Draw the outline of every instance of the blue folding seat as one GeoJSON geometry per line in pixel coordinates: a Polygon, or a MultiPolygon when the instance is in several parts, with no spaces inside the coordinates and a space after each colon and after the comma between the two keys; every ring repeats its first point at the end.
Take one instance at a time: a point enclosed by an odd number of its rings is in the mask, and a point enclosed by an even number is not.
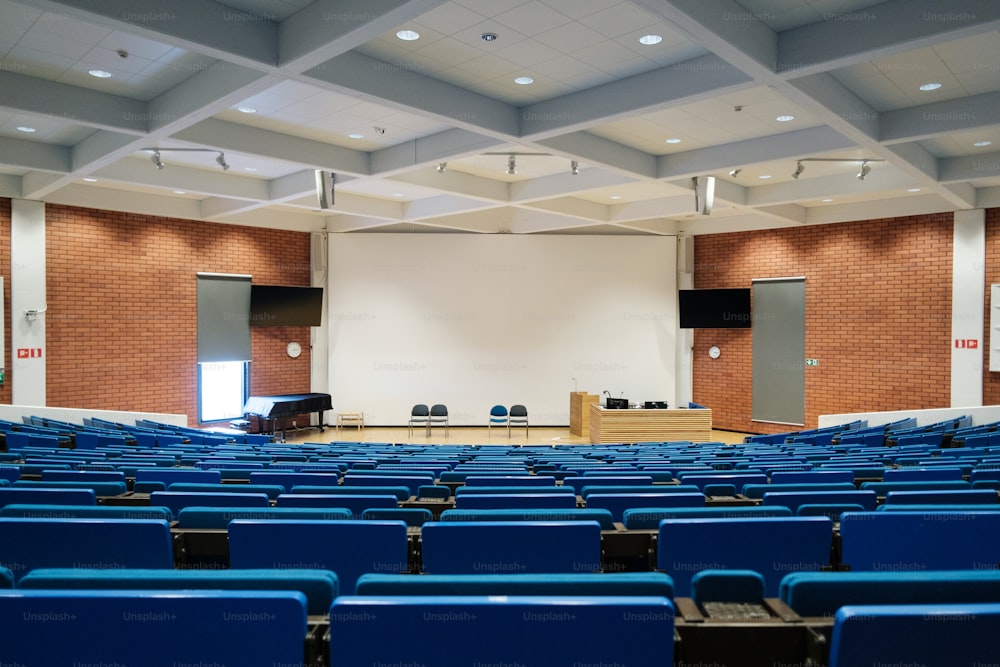
{"type": "Polygon", "coordinates": [[[853,571],[903,571],[976,569],[995,569],[1000,561],[1000,511],[955,511],[925,510],[921,511],[882,511],[844,514],[841,522],[842,562],[853,571]]]}
{"type": "Polygon", "coordinates": [[[372,596],[343,596],[336,599],[330,611],[330,665],[385,665],[420,664],[438,667],[466,667],[483,664],[556,666],[561,665],[673,665],[674,608],[670,600],[660,596],[372,596]],[[443,639],[442,624],[450,630],[443,639]],[[522,641],[528,637],[537,637],[538,641],[522,641]]]}
{"type": "Polygon", "coordinates": [[[927,667],[953,667],[957,665],[995,665],[997,654],[996,637],[1000,630],[1000,603],[952,603],[947,604],[877,605],[846,605],[836,612],[830,644],[829,667],[855,667],[859,665],[919,665],[927,667]]]}
{"type": "MultiPolygon", "coordinates": [[[[464,493],[456,495],[456,508],[463,509],[525,509],[529,508],[546,509],[571,509],[577,506],[576,496],[569,493],[499,493],[495,494],[464,493]]],[[[531,487],[517,487],[521,488],[533,488],[531,487]]]]}
{"type": "Polygon", "coordinates": [[[23,590],[0,591],[0,627],[4,628],[3,659],[8,664],[60,666],[81,665],[142,665],[146,667],[176,667],[180,665],[300,665],[305,663],[306,599],[299,591],[223,591],[23,590]]]}
{"type": "Polygon", "coordinates": [[[340,508],[347,509],[351,512],[352,518],[360,519],[364,510],[378,508],[386,509],[399,507],[397,498],[390,494],[297,494],[282,494],[277,497],[276,507],[323,508],[340,508]]]}
{"type": "Polygon", "coordinates": [[[353,594],[358,577],[367,572],[400,573],[409,571],[407,527],[403,521],[372,521],[368,520],[326,521],[280,520],[236,520],[231,522],[228,529],[231,569],[290,568],[328,569],[336,573],[340,582],[341,592],[347,595],[353,594]]]}
{"type": "Polygon", "coordinates": [[[442,521],[425,523],[422,528],[422,572],[434,574],[468,574],[535,573],[558,572],[566,573],[597,572],[601,570],[601,526],[595,521],[442,521]]]}
{"type": "Polygon", "coordinates": [[[180,510],[177,519],[177,527],[183,529],[226,529],[231,521],[238,519],[253,520],[350,520],[353,516],[352,511],[341,508],[260,507],[256,508],[222,507],[188,507],[180,510]]]}
{"type": "Polygon", "coordinates": [[[888,491],[884,502],[888,505],[909,504],[975,504],[994,505],[998,503],[998,495],[995,490],[987,489],[964,489],[960,490],[908,491],[888,491]]]}
{"type": "Polygon", "coordinates": [[[421,576],[381,574],[366,574],[359,578],[356,589],[356,595],[532,595],[536,596],[581,595],[593,596],[652,595],[672,599],[674,594],[672,578],[662,572],[615,572],[617,573],[545,574],[455,574],[441,575],[425,574],[421,576]]]}
{"type": "Polygon", "coordinates": [[[176,519],[181,510],[188,507],[269,507],[270,503],[267,495],[263,493],[230,493],[157,491],[150,494],[150,504],[169,508],[176,519]]]}
{"type": "Polygon", "coordinates": [[[50,488],[28,487],[2,487],[0,491],[0,507],[15,504],[77,505],[97,505],[96,495],[92,489],[84,488],[50,488]]]}
{"type": "Polygon", "coordinates": [[[771,491],[763,493],[762,506],[775,505],[787,507],[796,513],[801,505],[840,505],[846,504],[859,505],[863,510],[875,511],[877,503],[877,498],[874,491],[850,490],[842,491],[771,491]]]}
{"type": "Polygon", "coordinates": [[[68,519],[0,518],[0,565],[11,569],[19,579],[33,569],[45,567],[69,567],[99,569],[136,568],[169,569],[173,567],[173,552],[169,524],[162,520],[116,519],[68,519]]]}
{"type": "Polygon", "coordinates": [[[440,517],[440,521],[597,521],[600,525],[602,530],[615,530],[614,520],[609,510],[599,509],[574,508],[570,509],[549,509],[527,508],[525,509],[448,509],[442,512],[440,517]]]}
{"type": "Polygon", "coordinates": [[[694,493],[593,493],[588,495],[586,499],[586,508],[605,509],[610,511],[615,521],[622,521],[624,512],[629,509],[650,508],[703,507],[706,499],[704,494],[698,492],[694,493]]]}
{"type": "Polygon", "coordinates": [[[626,509],[623,513],[622,522],[627,530],[657,530],[662,520],[670,518],[733,518],[756,517],[790,517],[794,514],[789,508],[776,506],[720,506],[669,508],[646,508],[626,509]]]}
{"type": "Polygon", "coordinates": [[[817,571],[830,566],[833,531],[832,521],[825,517],[754,517],[750,518],[735,518],[664,519],[660,524],[657,543],[657,568],[673,577],[677,594],[683,597],[689,596],[691,577],[700,570],[743,569],[756,571],[764,577],[766,596],[776,596],[782,576],[795,571],[817,571]]]}

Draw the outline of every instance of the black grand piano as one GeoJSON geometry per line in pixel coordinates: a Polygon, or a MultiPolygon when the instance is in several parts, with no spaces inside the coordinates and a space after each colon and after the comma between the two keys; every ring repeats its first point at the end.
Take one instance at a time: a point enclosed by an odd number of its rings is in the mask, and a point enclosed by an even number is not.
{"type": "MultiPolygon", "coordinates": [[[[276,433],[275,425],[300,414],[318,413],[320,431],[324,430],[325,425],[323,415],[324,411],[332,409],[332,399],[330,394],[320,393],[307,393],[267,396],[250,396],[243,409],[244,416],[254,416],[263,421],[265,432],[276,433]]],[[[281,428],[281,439],[284,439],[284,428],[281,428]]]]}

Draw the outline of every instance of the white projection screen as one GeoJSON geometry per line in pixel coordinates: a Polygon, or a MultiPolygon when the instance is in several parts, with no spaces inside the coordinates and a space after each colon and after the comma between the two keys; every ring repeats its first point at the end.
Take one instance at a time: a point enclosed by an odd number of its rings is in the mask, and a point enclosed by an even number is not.
{"type": "Polygon", "coordinates": [[[485,426],[493,404],[525,404],[532,425],[560,426],[569,424],[569,392],[576,390],[641,401],[666,401],[675,405],[676,286],[676,237],[487,235],[469,234],[330,234],[329,239],[329,388],[336,411],[363,411],[370,425],[405,426],[413,404],[447,404],[452,426],[485,426]]]}

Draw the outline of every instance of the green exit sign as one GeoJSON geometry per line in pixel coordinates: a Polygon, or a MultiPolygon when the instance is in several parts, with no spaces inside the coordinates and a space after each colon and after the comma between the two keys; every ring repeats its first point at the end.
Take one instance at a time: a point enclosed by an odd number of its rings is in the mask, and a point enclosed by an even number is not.
{"type": "Polygon", "coordinates": [[[818,366],[819,364],[819,359],[808,358],[806,359],[805,360],[805,365],[808,366],[818,366]]]}

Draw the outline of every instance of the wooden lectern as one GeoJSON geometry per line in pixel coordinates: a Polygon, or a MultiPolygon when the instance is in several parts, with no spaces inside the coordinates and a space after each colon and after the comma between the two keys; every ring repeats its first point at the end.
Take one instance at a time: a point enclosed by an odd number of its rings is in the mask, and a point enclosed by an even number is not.
{"type": "Polygon", "coordinates": [[[570,393],[570,434],[579,437],[589,438],[590,428],[590,404],[599,404],[600,396],[577,391],[570,393]]]}

